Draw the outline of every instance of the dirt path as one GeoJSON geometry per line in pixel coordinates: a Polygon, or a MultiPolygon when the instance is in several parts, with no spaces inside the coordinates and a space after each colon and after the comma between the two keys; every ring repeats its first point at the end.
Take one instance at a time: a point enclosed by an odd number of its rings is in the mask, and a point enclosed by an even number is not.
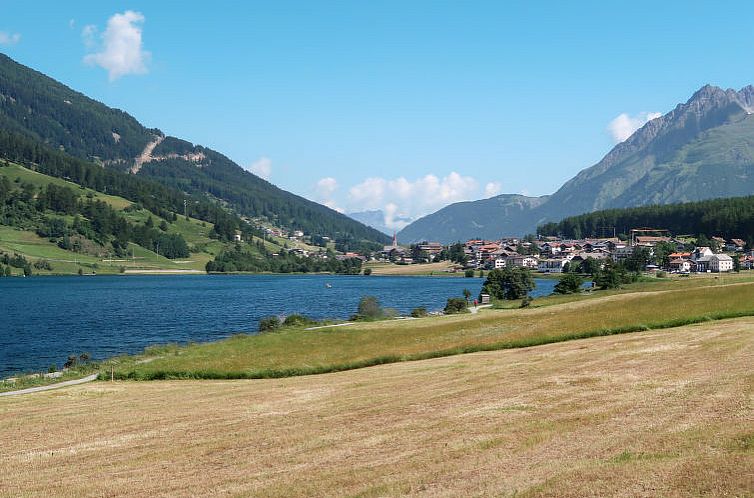
{"type": "Polygon", "coordinates": [[[67,381],[49,385],[29,388],[14,391],[4,392],[0,392],[0,397],[27,394],[51,390],[85,383],[93,381],[97,378],[98,374],[92,374],[83,378],[67,381]]]}
{"type": "Polygon", "coordinates": [[[155,136],[153,141],[148,143],[145,147],[141,154],[136,158],[133,165],[129,171],[133,174],[137,174],[141,168],[143,164],[152,160],[152,153],[157,146],[164,140],[165,136],[155,136]]]}

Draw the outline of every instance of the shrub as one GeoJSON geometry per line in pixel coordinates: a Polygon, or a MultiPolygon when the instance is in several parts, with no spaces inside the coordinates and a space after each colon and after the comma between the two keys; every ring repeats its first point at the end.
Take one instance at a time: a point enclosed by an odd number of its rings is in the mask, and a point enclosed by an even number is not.
{"type": "Polygon", "coordinates": [[[427,309],[424,307],[418,307],[416,308],[415,308],[411,311],[410,316],[416,318],[426,317],[428,314],[427,309]]]}
{"type": "Polygon", "coordinates": [[[317,322],[304,315],[300,314],[293,314],[287,317],[286,317],[282,324],[285,326],[297,326],[310,325],[317,322]]]}
{"type": "Polygon", "coordinates": [[[368,276],[372,274],[372,269],[370,268],[366,268],[363,270],[363,274],[366,276],[368,276]]]}
{"type": "Polygon", "coordinates": [[[526,308],[530,307],[531,303],[532,303],[533,299],[532,297],[527,295],[522,300],[520,306],[520,308],[526,308]]]}
{"type": "Polygon", "coordinates": [[[381,307],[378,299],[373,296],[365,296],[360,299],[360,301],[358,305],[357,312],[352,318],[354,320],[376,320],[384,317],[384,311],[381,307]]]}
{"type": "Polygon", "coordinates": [[[77,357],[74,355],[72,355],[67,357],[69,358],[67,359],[62,368],[67,369],[71,368],[75,366],[77,362],[77,357]]]}
{"type": "Polygon", "coordinates": [[[448,314],[469,313],[467,306],[466,300],[462,298],[448,298],[444,311],[447,315],[448,314]]]}
{"type": "Polygon", "coordinates": [[[475,273],[476,272],[472,269],[467,269],[466,271],[465,269],[464,276],[467,278],[473,278],[475,273]]]}
{"type": "Polygon", "coordinates": [[[273,315],[271,316],[267,316],[260,319],[258,328],[259,332],[264,332],[271,331],[281,328],[281,322],[279,317],[273,315]]]}
{"type": "Polygon", "coordinates": [[[33,264],[34,268],[41,270],[48,270],[48,271],[52,270],[52,267],[48,260],[44,259],[39,259],[33,264]]]}

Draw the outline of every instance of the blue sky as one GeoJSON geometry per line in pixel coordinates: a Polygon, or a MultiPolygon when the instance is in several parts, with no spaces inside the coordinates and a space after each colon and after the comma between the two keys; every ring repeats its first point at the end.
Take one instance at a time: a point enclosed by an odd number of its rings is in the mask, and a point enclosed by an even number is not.
{"type": "Polygon", "coordinates": [[[380,208],[388,212],[388,223],[397,215],[421,216],[453,201],[481,198],[494,193],[549,194],[582,169],[595,163],[623,136],[653,113],[666,113],[705,83],[737,88],[754,82],[750,51],[754,39],[748,2],[443,2],[439,1],[319,2],[153,2],[139,1],[37,2],[0,0],[0,51],[102,102],[125,110],[148,126],[216,149],[286,189],[346,211],[380,208]]]}

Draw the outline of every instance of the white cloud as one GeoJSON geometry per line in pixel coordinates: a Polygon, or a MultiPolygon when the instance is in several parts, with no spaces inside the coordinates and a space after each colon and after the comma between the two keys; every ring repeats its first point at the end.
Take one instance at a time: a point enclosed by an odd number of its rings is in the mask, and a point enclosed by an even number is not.
{"type": "Polygon", "coordinates": [[[348,192],[348,212],[378,209],[384,210],[386,227],[394,228],[402,228],[398,225],[407,223],[396,218],[408,218],[413,219],[431,213],[448,204],[474,198],[479,195],[478,182],[473,178],[453,172],[442,178],[429,174],[412,181],[402,177],[387,179],[379,177],[371,177],[358,184],[351,187],[348,192]]]}
{"type": "Polygon", "coordinates": [[[626,113],[622,113],[615,118],[608,124],[607,129],[616,144],[622,142],[629,138],[635,131],[651,120],[660,117],[662,114],[658,112],[642,112],[634,116],[630,116],[626,113]]]}
{"type": "Polygon", "coordinates": [[[398,231],[408,225],[413,219],[399,212],[399,206],[392,202],[385,205],[383,209],[384,220],[383,222],[385,227],[398,231]]]}
{"type": "Polygon", "coordinates": [[[333,193],[337,190],[338,186],[337,179],[330,177],[326,177],[319,180],[316,185],[315,189],[318,197],[323,199],[327,199],[331,197],[333,193]]]}
{"type": "Polygon", "coordinates": [[[502,187],[501,183],[496,181],[489,182],[485,185],[484,192],[484,197],[487,198],[495,196],[501,193],[502,187]]]}
{"type": "Polygon", "coordinates": [[[325,177],[318,180],[314,188],[316,200],[326,206],[344,214],[345,210],[337,205],[336,201],[332,198],[334,193],[338,190],[338,183],[336,179],[331,177],[325,177]]]}
{"type": "Polygon", "coordinates": [[[20,40],[22,36],[18,33],[11,33],[3,31],[0,31],[0,45],[16,45],[20,40]]]}
{"type": "Polygon", "coordinates": [[[250,172],[266,180],[270,179],[272,171],[272,164],[270,159],[266,157],[261,157],[245,169],[250,172]]]}
{"type": "Polygon", "coordinates": [[[98,46],[99,50],[84,57],[84,63],[100,66],[108,71],[109,80],[113,81],[125,75],[132,74],[144,74],[148,72],[147,66],[151,58],[150,52],[143,50],[142,28],[145,18],[141,13],[128,10],[121,14],[115,14],[108,20],[106,29],[100,38],[101,43],[95,42],[96,26],[86,25],[81,32],[88,50],[98,46]]]}

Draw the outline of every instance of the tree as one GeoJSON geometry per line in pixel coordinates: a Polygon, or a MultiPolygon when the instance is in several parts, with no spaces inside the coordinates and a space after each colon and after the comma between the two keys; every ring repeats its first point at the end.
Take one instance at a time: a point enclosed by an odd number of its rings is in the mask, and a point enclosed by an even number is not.
{"type": "Polygon", "coordinates": [[[669,242],[661,241],[654,246],[654,259],[657,265],[663,268],[668,268],[670,260],[670,254],[674,253],[677,249],[675,245],[669,242]]]}
{"type": "Polygon", "coordinates": [[[470,298],[472,294],[470,290],[468,289],[463,289],[462,293],[467,303],[468,303],[470,298]]]}
{"type": "Polygon", "coordinates": [[[360,299],[354,319],[361,319],[372,320],[382,318],[384,314],[378,299],[374,296],[365,296],[360,299]]]}
{"type": "Polygon", "coordinates": [[[591,275],[595,275],[600,269],[600,264],[598,260],[592,257],[588,257],[581,263],[580,271],[585,274],[591,275]]]}
{"type": "Polygon", "coordinates": [[[567,273],[562,276],[560,280],[556,285],[554,289],[554,294],[571,294],[580,292],[583,281],[582,277],[574,273],[567,273]]]}
{"type": "Polygon", "coordinates": [[[466,301],[462,298],[448,298],[446,305],[444,309],[444,313],[448,314],[469,313],[466,301]]]}
{"type": "Polygon", "coordinates": [[[517,267],[511,268],[507,267],[503,269],[494,269],[489,272],[482,288],[482,293],[488,294],[492,297],[496,299],[516,300],[527,296],[529,292],[535,288],[535,283],[530,271],[522,267],[517,267]]]}
{"type": "Polygon", "coordinates": [[[637,272],[643,271],[651,260],[651,252],[649,248],[640,246],[635,246],[633,251],[629,257],[625,261],[625,268],[630,271],[637,272]]]}
{"type": "Polygon", "coordinates": [[[621,285],[631,283],[637,280],[638,276],[636,273],[629,273],[623,266],[610,263],[606,263],[604,268],[596,274],[594,279],[595,283],[599,288],[604,290],[609,289],[620,288],[621,285]]]}

